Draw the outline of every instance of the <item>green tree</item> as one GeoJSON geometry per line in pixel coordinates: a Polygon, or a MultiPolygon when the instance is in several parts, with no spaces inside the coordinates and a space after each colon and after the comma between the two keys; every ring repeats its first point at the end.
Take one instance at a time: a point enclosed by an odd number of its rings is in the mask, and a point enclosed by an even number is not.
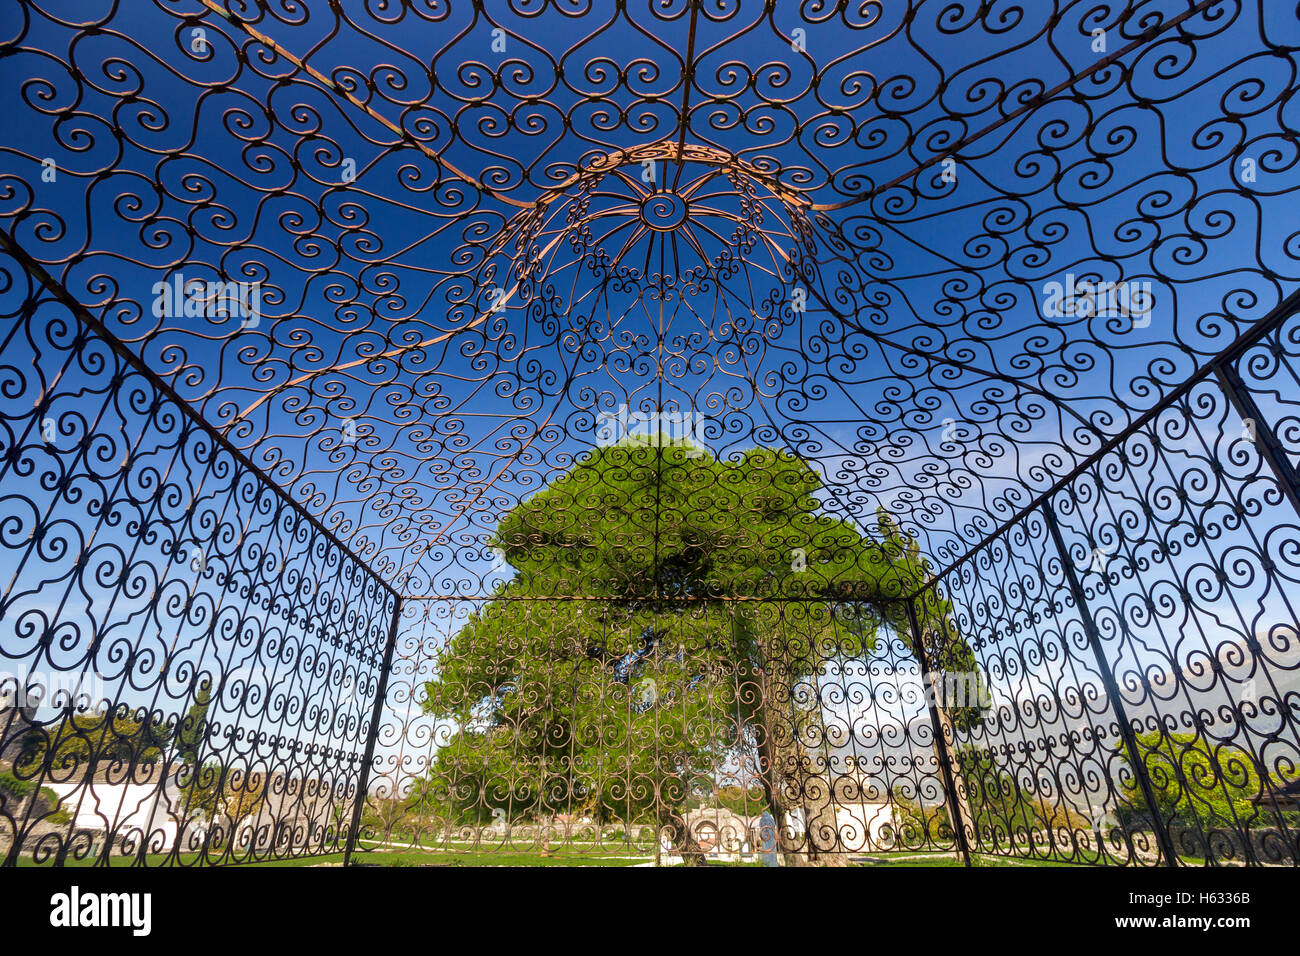
{"type": "MultiPolygon", "coordinates": [[[[882,626],[907,632],[906,611],[889,600],[913,593],[930,572],[915,543],[882,514],[878,536],[866,535],[855,523],[825,513],[817,496],[822,484],[804,461],[779,451],[758,448],[725,461],[686,445],[632,442],[596,450],[557,480],[501,518],[493,543],[516,573],[452,638],[440,656],[438,676],[426,685],[425,712],[456,725],[413,801],[441,806],[455,820],[546,818],[584,807],[598,820],[651,821],[671,832],[677,849],[690,862],[702,858],[681,817],[692,795],[714,792],[719,767],[739,754],[752,754],[767,800],[780,821],[787,810],[802,808],[807,828],[797,847],[813,859],[834,849],[833,801],[825,778],[833,756],[822,732],[818,677],[828,664],[867,657],[882,626]]],[[[948,605],[931,598],[918,611],[929,633],[947,634],[948,605]]]]}
{"type": "Polygon", "coordinates": [[[964,782],[972,824],[991,841],[1011,839],[1027,831],[1055,827],[1082,829],[1089,827],[1089,821],[1062,800],[1051,801],[1042,796],[1032,782],[1019,779],[1008,767],[1000,765],[990,750],[969,746],[959,749],[956,758],[964,782]]]}
{"type": "MultiPolygon", "coordinates": [[[[1250,755],[1238,748],[1226,745],[1212,748],[1205,738],[1194,734],[1154,731],[1136,736],[1138,748],[1155,796],[1156,810],[1167,823],[1208,830],[1239,827],[1248,828],[1260,813],[1250,800],[1261,793],[1261,778],[1250,755]]],[[[1120,811],[1121,819],[1130,820],[1137,815],[1150,816],[1150,810],[1136,775],[1129,772],[1120,776],[1125,801],[1120,811]]],[[[1120,752],[1129,766],[1126,750],[1120,752]]]]}
{"type": "Polygon", "coordinates": [[[114,762],[147,762],[159,760],[171,745],[174,732],[172,724],[158,716],[121,705],[111,710],[68,714],[56,724],[30,729],[15,763],[26,771],[38,761],[44,763],[47,773],[53,773],[60,779],[87,765],[114,762]]]}
{"type": "Polygon", "coordinates": [[[199,762],[201,747],[206,737],[208,724],[207,717],[211,699],[211,681],[205,677],[196,688],[194,701],[175,733],[176,758],[185,764],[194,765],[199,762]]]}
{"type": "Polygon", "coordinates": [[[733,784],[718,787],[714,793],[691,799],[689,805],[690,809],[709,808],[721,808],[742,816],[756,816],[768,807],[765,793],[761,789],[741,787],[733,784]]]}
{"type": "Polygon", "coordinates": [[[57,793],[50,788],[38,786],[37,781],[24,779],[5,769],[0,769],[0,812],[14,818],[18,816],[27,799],[35,794],[33,814],[37,819],[44,819],[53,824],[65,824],[71,821],[71,816],[67,810],[62,807],[57,793]]]}
{"type": "Polygon", "coordinates": [[[216,761],[208,761],[200,765],[191,765],[187,768],[188,780],[182,780],[183,808],[185,816],[200,815],[210,821],[224,816],[229,819],[232,828],[237,828],[240,822],[257,814],[266,804],[266,790],[269,784],[264,775],[250,772],[234,766],[226,766],[216,761]]]}

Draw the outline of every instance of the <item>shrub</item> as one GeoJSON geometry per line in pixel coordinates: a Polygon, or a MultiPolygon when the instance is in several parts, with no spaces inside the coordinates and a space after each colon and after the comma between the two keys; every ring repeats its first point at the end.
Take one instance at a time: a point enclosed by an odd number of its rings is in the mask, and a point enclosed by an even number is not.
{"type": "Polygon", "coordinates": [[[20,801],[24,799],[37,789],[37,785],[34,781],[21,779],[8,770],[0,770],[0,791],[11,797],[16,801],[20,801]]]}

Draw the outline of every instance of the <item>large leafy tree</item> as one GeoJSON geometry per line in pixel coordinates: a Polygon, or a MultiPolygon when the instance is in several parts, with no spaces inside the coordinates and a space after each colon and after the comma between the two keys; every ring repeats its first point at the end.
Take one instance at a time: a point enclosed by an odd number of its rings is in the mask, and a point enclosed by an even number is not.
{"type": "MultiPolygon", "coordinates": [[[[813,857],[834,847],[835,832],[826,767],[817,677],[829,663],[864,658],[882,626],[907,632],[906,612],[891,600],[913,593],[929,572],[915,545],[882,513],[875,535],[824,510],[817,475],[798,457],[764,448],[719,461],[702,449],[655,440],[602,447],[501,519],[494,543],[515,573],[448,643],[423,705],[426,712],[458,726],[412,799],[416,809],[438,810],[465,822],[584,812],[599,821],[651,822],[665,829],[688,861],[700,856],[682,817],[683,808],[716,788],[719,769],[751,756],[777,820],[796,807],[804,809],[805,833],[784,835],[787,843],[813,857]]],[[[926,634],[943,635],[949,608],[935,600],[918,604],[926,634]]]]}
{"type": "MultiPolygon", "coordinates": [[[[1206,834],[1232,829],[1242,830],[1278,825],[1278,816],[1267,798],[1267,791],[1285,787],[1295,775],[1282,773],[1261,775],[1254,759],[1245,750],[1226,744],[1213,744],[1205,737],[1194,734],[1153,731],[1136,736],[1136,742],[1156,801],[1155,811],[1166,823],[1206,834]]],[[[1127,752],[1122,747],[1116,750],[1130,771],[1119,776],[1123,798],[1118,815],[1123,822],[1153,815],[1136,774],[1132,772],[1127,752]]]]}
{"type": "Polygon", "coordinates": [[[134,711],[122,705],[114,708],[82,713],[70,713],[54,724],[29,730],[14,764],[29,772],[33,766],[41,765],[57,779],[65,779],[88,765],[110,763],[153,762],[161,759],[172,743],[174,727],[158,716],[139,709],[134,711]]]}
{"type": "Polygon", "coordinates": [[[237,827],[243,820],[255,816],[265,805],[268,786],[261,775],[230,768],[217,761],[211,761],[189,768],[190,777],[183,789],[183,810],[186,815],[199,815],[208,820],[215,820],[223,816],[228,818],[232,827],[237,827]]]}

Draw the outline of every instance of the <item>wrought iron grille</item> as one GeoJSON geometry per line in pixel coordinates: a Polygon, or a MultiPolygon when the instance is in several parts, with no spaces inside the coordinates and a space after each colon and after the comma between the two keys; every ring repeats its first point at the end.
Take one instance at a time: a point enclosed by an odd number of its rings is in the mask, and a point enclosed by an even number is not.
{"type": "Polygon", "coordinates": [[[0,609],[0,840],[7,862],[193,865],[355,852],[619,860],[850,863],[924,854],[1133,865],[1300,863],[1300,525],[1296,167],[1297,11],[1261,1],[793,3],[233,3],[74,4],[21,0],[4,19],[0,75],[9,112],[1,172],[0,537],[10,557],[0,609]]]}

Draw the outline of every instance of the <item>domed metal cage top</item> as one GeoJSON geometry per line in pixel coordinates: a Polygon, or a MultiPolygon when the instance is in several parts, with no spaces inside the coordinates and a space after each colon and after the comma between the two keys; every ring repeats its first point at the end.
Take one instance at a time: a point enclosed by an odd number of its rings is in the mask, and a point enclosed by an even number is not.
{"type": "Polygon", "coordinates": [[[125,856],[185,866],[362,849],[632,851],[687,860],[771,852],[788,862],[844,862],[891,850],[1137,865],[1300,861],[1300,642],[1296,603],[1300,547],[1299,234],[1295,227],[1300,21],[1285,5],[1230,0],[1122,2],[307,2],[205,0],[129,5],[23,0],[4,17],[0,75],[9,109],[0,176],[3,343],[0,377],[0,539],[10,556],[0,610],[0,845],[8,863],[125,856]],[[950,678],[978,690],[978,703],[951,701],[950,678]]]}

